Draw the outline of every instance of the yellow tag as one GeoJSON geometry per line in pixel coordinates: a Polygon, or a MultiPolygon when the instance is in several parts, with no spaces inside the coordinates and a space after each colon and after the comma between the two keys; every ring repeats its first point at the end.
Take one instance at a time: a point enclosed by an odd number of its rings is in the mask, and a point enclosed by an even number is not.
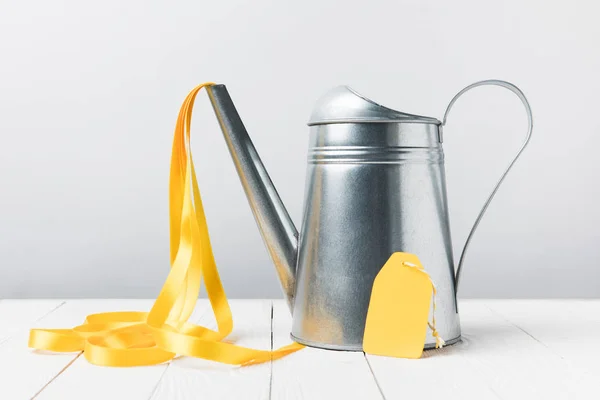
{"type": "Polygon", "coordinates": [[[434,332],[437,342],[436,347],[441,347],[444,343],[435,330],[435,318],[430,325],[428,319],[432,296],[435,292],[435,287],[415,254],[396,252],[390,257],[376,277],[373,286],[369,305],[363,341],[363,349],[365,353],[386,356],[417,359],[421,357],[425,343],[428,324],[434,332]]]}

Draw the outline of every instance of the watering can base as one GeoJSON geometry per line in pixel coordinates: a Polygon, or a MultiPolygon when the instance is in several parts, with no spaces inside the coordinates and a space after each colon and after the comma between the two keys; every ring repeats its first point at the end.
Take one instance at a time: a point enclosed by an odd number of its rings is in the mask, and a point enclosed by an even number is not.
{"type": "MultiPolygon", "coordinates": [[[[351,344],[345,345],[308,341],[298,338],[290,333],[290,336],[292,340],[298,343],[306,346],[311,347],[329,350],[344,351],[363,351],[363,345],[355,345],[351,344]]],[[[444,338],[445,342],[445,346],[452,345],[462,340],[460,335],[456,337],[448,340],[444,338]]],[[[430,350],[435,348],[435,341],[430,343],[426,343],[423,350],[430,350]]]]}

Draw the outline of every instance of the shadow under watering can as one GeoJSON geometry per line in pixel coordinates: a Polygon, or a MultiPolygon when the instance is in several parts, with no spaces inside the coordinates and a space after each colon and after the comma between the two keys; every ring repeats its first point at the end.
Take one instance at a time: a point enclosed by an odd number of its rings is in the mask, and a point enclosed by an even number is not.
{"type": "MultiPolygon", "coordinates": [[[[466,253],[478,225],[500,185],[530,140],[533,125],[531,109],[523,93],[514,85],[500,80],[487,80],[472,84],[458,93],[448,105],[443,120],[400,112],[377,104],[346,86],[335,87],[318,100],[308,124],[310,129],[303,223],[298,233],[261,160],[224,85],[208,86],[208,93],[252,210],[279,277],[293,317],[292,338],[299,343],[319,348],[361,351],[373,280],[393,252],[417,254],[437,287],[437,325],[439,333],[450,344],[457,342],[461,335],[456,294],[466,253]],[[497,183],[480,212],[468,236],[455,272],[448,213],[442,133],[449,112],[457,99],[468,90],[482,85],[498,85],[515,93],[525,106],[528,118],[528,128],[525,141],[497,183]]],[[[435,340],[428,332],[424,348],[434,348],[435,340]]]]}

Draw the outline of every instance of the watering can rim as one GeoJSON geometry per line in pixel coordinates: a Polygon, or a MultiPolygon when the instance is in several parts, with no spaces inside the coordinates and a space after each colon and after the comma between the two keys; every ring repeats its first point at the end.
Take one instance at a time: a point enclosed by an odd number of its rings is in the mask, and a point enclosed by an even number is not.
{"type": "Polygon", "coordinates": [[[443,123],[435,118],[402,112],[384,106],[359,93],[347,85],[339,85],[331,89],[317,100],[307,125],[310,126],[327,124],[346,123],[422,123],[440,125],[443,123]]]}

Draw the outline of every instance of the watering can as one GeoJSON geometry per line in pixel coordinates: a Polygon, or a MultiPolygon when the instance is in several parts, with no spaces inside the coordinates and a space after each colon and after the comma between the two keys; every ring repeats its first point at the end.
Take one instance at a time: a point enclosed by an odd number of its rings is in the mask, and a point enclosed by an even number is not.
{"type": "MultiPolygon", "coordinates": [[[[346,86],[335,87],[318,100],[308,123],[310,129],[303,219],[300,231],[295,227],[260,158],[224,85],[208,86],[208,94],[253,213],[276,270],[293,317],[291,336],[294,341],[309,346],[327,349],[361,351],[373,280],[393,252],[403,252],[417,254],[436,286],[438,331],[448,345],[459,341],[461,334],[457,302],[457,290],[466,253],[474,233],[500,185],[530,140],[533,125],[531,109],[523,93],[510,82],[486,79],[462,89],[451,101],[442,120],[401,112],[380,105],[346,86]],[[510,90],[519,97],[526,109],[528,120],[526,139],[496,185],[480,212],[467,238],[455,272],[450,230],[444,165],[443,130],[449,111],[460,96],[469,90],[483,85],[496,85],[510,90]]],[[[428,332],[424,348],[435,348],[435,339],[428,332]]]]}

